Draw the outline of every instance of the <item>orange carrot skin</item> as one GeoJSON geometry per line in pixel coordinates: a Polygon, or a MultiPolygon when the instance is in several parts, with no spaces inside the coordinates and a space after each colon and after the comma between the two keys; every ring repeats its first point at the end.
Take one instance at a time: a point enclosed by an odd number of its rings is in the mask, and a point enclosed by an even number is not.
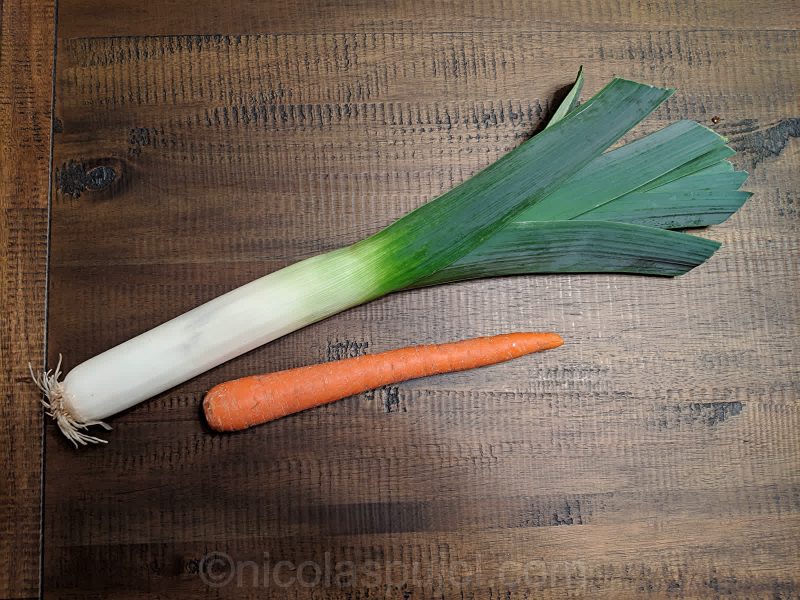
{"type": "Polygon", "coordinates": [[[236,431],[389,384],[441,373],[465,370],[506,361],[530,353],[557,347],[563,344],[563,339],[555,333],[535,333],[521,332],[465,340],[446,344],[413,346],[371,355],[318,364],[233,380],[217,385],[208,392],[203,403],[205,415],[210,426],[217,431],[236,431]]]}

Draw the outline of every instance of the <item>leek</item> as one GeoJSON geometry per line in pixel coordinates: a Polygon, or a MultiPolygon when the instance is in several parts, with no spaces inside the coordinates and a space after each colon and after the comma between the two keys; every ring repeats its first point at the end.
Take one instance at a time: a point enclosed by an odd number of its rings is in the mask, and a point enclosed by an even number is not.
{"type": "MultiPolygon", "coordinates": [[[[715,166],[727,152],[713,133],[688,122],[665,128],[660,135],[602,154],[673,92],[616,78],[586,103],[576,107],[582,74],[565,101],[567,108],[545,129],[473,177],[359,243],[299,262],[246,284],[80,364],[60,380],[60,366],[36,379],[46,397],[45,405],[61,430],[75,445],[104,441],[86,432],[89,425],[107,426],[103,420],[243,353],[297,329],[396,290],[417,286],[433,277],[469,278],[479,272],[492,275],[507,273],[509,251],[517,252],[528,272],[606,270],[675,275],[706,259],[717,244],[683,234],[620,221],[607,213],[602,221],[579,219],[653,185],[663,206],[663,186],[715,166]],[[634,163],[643,173],[622,183],[606,175],[607,171],[630,169],[634,163]],[[582,256],[590,250],[593,254],[589,265],[582,256]],[[602,180],[604,189],[590,183],[602,180]]],[[[685,189],[673,189],[671,198],[683,198],[698,191],[691,184],[685,189]]],[[[723,175],[715,171],[704,176],[723,175]]]]}

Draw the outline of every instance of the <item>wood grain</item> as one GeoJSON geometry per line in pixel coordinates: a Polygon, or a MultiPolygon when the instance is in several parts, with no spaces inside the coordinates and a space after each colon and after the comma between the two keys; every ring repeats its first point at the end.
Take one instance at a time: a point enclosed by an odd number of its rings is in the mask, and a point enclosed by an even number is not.
{"type": "Polygon", "coordinates": [[[584,63],[589,94],[614,74],[679,88],[679,93],[637,130],[638,134],[681,118],[695,119],[729,136],[755,196],[731,221],[701,233],[725,244],[710,262],[679,280],[605,276],[514,277],[395,294],[305,329],[213,370],[114,419],[110,445],[76,452],[49,426],[46,438],[44,593],[47,597],[398,598],[720,597],[791,598],[800,595],[800,433],[797,170],[800,162],[800,52],[796,3],[594,2],[349,3],[116,3],[113,10],[93,0],[74,0],[60,4],[53,179],[49,359],[63,351],[68,368],[223,291],[307,256],[357,240],[464,179],[531,135],[551,110],[553,96],[584,63]],[[406,345],[530,328],[560,331],[569,342],[562,349],[467,373],[404,383],[234,435],[211,434],[198,417],[203,392],[225,378],[406,345]],[[224,580],[224,555],[235,563],[231,581],[224,580]]]}
{"type": "Polygon", "coordinates": [[[0,460],[4,468],[0,487],[0,598],[30,598],[39,596],[40,559],[42,452],[41,408],[35,388],[31,385],[27,369],[28,360],[40,369],[44,356],[44,338],[49,182],[54,46],[54,7],[52,2],[12,0],[0,3],[0,253],[0,299],[2,303],[0,333],[0,460]]]}
{"type": "Polygon", "coordinates": [[[116,1],[112,11],[92,0],[72,0],[60,25],[61,37],[107,37],[191,34],[312,33],[451,33],[522,32],[535,33],[545,31],[568,33],[583,31],[606,32],[684,30],[698,31],[777,30],[796,29],[800,16],[800,7],[791,0],[726,0],[722,2],[692,2],[684,0],[670,0],[654,3],[637,0],[603,0],[592,2],[577,0],[446,0],[422,3],[412,0],[376,4],[367,0],[357,0],[345,3],[304,0],[282,4],[252,0],[239,0],[233,5],[206,0],[189,3],[173,0],[145,3],[129,0],[116,1]]]}

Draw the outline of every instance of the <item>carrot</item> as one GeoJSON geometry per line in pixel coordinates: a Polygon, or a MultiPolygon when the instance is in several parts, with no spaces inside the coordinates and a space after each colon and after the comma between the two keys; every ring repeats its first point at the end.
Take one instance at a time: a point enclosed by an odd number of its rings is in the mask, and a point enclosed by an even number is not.
{"type": "Polygon", "coordinates": [[[388,384],[441,373],[465,370],[505,361],[530,353],[557,347],[563,344],[563,339],[555,333],[527,333],[523,332],[476,338],[446,344],[413,346],[385,352],[232,380],[215,386],[206,395],[203,404],[206,418],[210,426],[217,431],[233,431],[240,430],[388,384]]]}

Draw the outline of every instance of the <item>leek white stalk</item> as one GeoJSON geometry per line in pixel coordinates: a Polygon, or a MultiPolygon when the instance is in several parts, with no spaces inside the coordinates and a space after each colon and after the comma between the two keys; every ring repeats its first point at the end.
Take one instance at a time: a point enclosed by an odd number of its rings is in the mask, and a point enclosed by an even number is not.
{"type": "Polygon", "coordinates": [[[512,221],[524,209],[545,198],[614,143],[669,96],[672,91],[616,78],[594,97],[475,176],[409,214],[378,233],[350,247],[307,259],[240,287],[113,348],[75,367],[59,382],[59,368],[36,380],[46,395],[45,405],[61,430],[75,445],[103,441],[85,432],[90,424],[106,425],[103,420],[241,354],[288,333],[356,305],[409,286],[451,264],[480,246],[512,221]]]}
{"type": "Polygon", "coordinates": [[[56,371],[35,379],[47,397],[46,407],[66,437],[80,444],[104,441],[81,431],[90,425],[108,426],[103,420],[237,356],[309,324],[371,299],[379,288],[377,270],[356,246],[309,258],[246,284],[193,309],[86,361],[71,370],[63,381],[59,381],[60,361],[56,371]]]}

